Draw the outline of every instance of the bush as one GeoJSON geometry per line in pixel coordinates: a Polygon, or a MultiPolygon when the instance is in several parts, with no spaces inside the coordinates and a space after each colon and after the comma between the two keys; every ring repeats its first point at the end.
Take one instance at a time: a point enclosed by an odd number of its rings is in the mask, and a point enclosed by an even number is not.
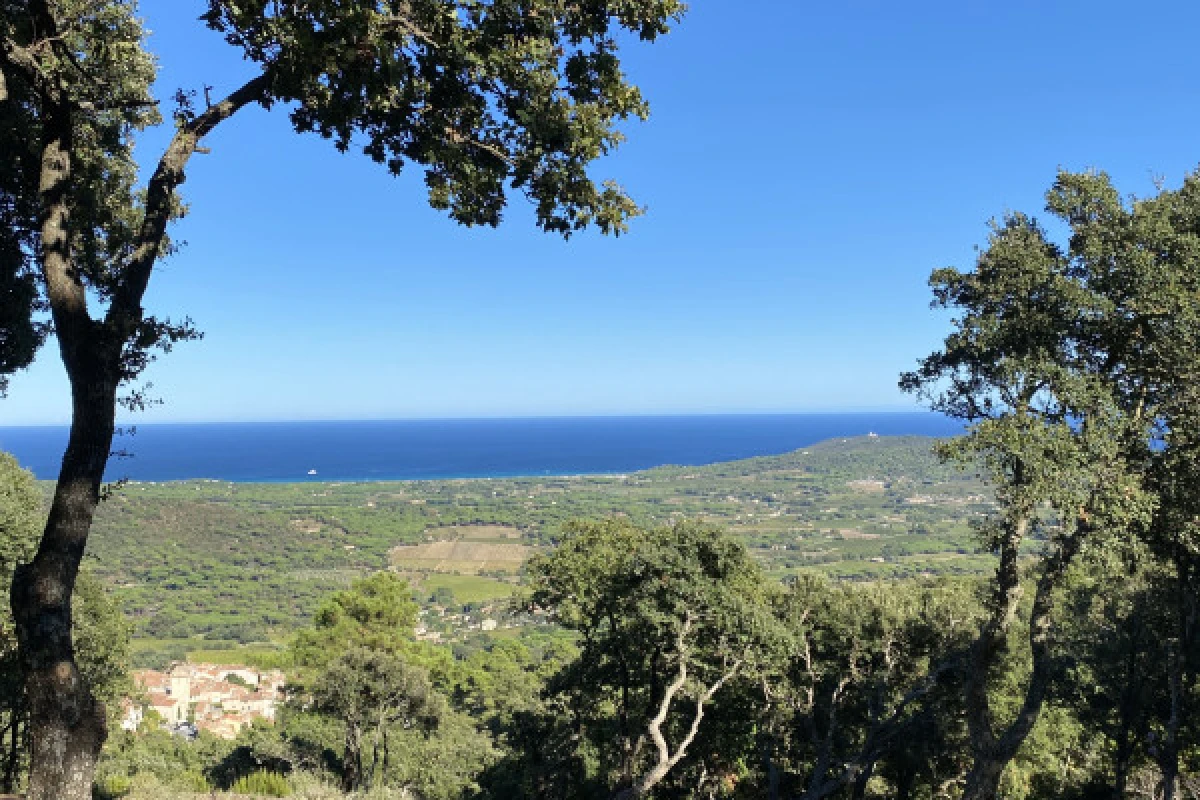
{"type": "Polygon", "coordinates": [[[93,787],[93,797],[97,800],[117,800],[124,797],[132,791],[132,781],[128,776],[119,774],[111,774],[97,779],[93,787]]]}
{"type": "Polygon", "coordinates": [[[284,776],[275,772],[261,770],[245,776],[233,784],[232,791],[237,794],[260,795],[272,797],[285,797],[292,794],[292,787],[284,776]]]}
{"type": "Polygon", "coordinates": [[[139,772],[130,779],[130,798],[163,798],[166,794],[166,788],[152,772],[139,772]]]}
{"type": "Polygon", "coordinates": [[[170,783],[174,786],[196,792],[208,792],[211,788],[210,783],[202,772],[196,769],[189,769],[178,774],[170,783]]]}

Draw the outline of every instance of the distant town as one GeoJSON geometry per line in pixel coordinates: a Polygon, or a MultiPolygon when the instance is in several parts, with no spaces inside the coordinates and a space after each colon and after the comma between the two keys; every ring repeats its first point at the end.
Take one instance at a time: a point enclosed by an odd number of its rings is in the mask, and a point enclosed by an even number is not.
{"type": "Polygon", "coordinates": [[[263,671],[242,665],[226,665],[177,663],[169,671],[141,670],[134,672],[135,681],[143,695],[126,700],[122,722],[122,729],[136,732],[146,721],[148,711],[158,716],[163,726],[183,736],[193,737],[200,731],[206,731],[220,738],[231,739],[257,719],[274,723],[277,705],[284,700],[285,674],[278,670],[263,671]]]}

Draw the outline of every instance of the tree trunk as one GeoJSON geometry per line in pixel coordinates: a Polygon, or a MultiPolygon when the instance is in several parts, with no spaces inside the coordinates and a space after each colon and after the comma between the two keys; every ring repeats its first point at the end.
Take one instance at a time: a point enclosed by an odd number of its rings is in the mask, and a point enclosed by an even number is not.
{"type": "Polygon", "coordinates": [[[873,774],[875,766],[875,762],[871,761],[858,773],[854,780],[852,792],[852,800],[865,800],[867,787],[873,774]]]}
{"type": "Polygon", "coordinates": [[[21,656],[26,673],[31,747],[29,800],[90,800],[96,759],[107,736],[106,711],[83,680],[73,656],[71,598],[96,507],[114,432],[116,363],[104,358],[98,342],[82,343],[60,334],[60,344],[72,383],[73,415],[71,431],[47,523],[37,554],[30,564],[19,565],[14,573],[11,600],[21,656]]]}
{"type": "Polygon", "coordinates": [[[1179,732],[1181,725],[1183,694],[1182,685],[1183,660],[1175,645],[1168,645],[1167,663],[1170,704],[1169,718],[1166,722],[1159,762],[1162,773],[1161,788],[1162,800],[1174,800],[1177,790],[1179,767],[1179,732]]]}
{"type": "Polygon", "coordinates": [[[991,800],[996,796],[1001,775],[1008,761],[998,750],[988,686],[991,674],[1006,646],[1009,633],[1020,602],[1021,592],[1018,560],[1020,547],[1028,528],[1028,516],[1021,514],[1007,525],[1011,526],[1001,549],[990,613],[971,649],[966,684],[966,704],[972,763],[966,779],[962,800],[991,800]]]}
{"type": "Polygon", "coordinates": [[[706,705],[728,680],[734,677],[741,667],[740,659],[727,666],[725,673],[712,684],[699,693],[695,701],[694,714],[689,728],[676,747],[673,753],[661,729],[670,711],[673,698],[685,685],[688,675],[687,662],[689,650],[686,639],[692,625],[692,616],[690,611],[677,635],[678,670],[675,677],[665,690],[657,712],[647,725],[647,734],[654,743],[657,751],[657,762],[631,786],[619,790],[612,796],[612,800],[635,800],[646,796],[679,762],[686,754],[697,734],[703,717],[706,705]]]}
{"type": "MultiPolygon", "coordinates": [[[[184,168],[202,138],[244,106],[266,97],[267,75],[259,75],[178,129],[147,187],[144,215],[120,283],[110,294],[108,311],[102,323],[90,318],[86,283],[72,259],[74,147],[75,117],[82,107],[53,79],[42,80],[39,61],[63,42],[54,2],[30,0],[27,21],[37,41],[23,52],[25,70],[41,101],[41,152],[38,191],[41,277],[72,394],[72,427],[46,527],[35,560],[16,569],[10,594],[29,704],[31,753],[29,800],[90,800],[95,761],[107,735],[105,710],[84,684],[73,655],[70,599],[88,538],[113,437],[117,386],[130,375],[121,359],[125,348],[143,356],[148,345],[140,340],[141,301],[154,264],[161,254],[166,228],[174,213],[174,190],[184,179],[184,168]]],[[[7,39],[4,50],[17,47],[7,39]]]]}
{"type": "Polygon", "coordinates": [[[1116,748],[1114,768],[1114,776],[1112,796],[1113,800],[1122,800],[1126,795],[1130,770],[1132,763],[1132,745],[1130,731],[1123,723],[1116,740],[1116,748]]]}
{"type": "MultiPolygon", "coordinates": [[[[72,387],[72,426],[44,533],[33,562],[16,567],[10,594],[21,662],[25,672],[31,750],[28,800],[89,800],[96,758],[107,734],[104,708],[85,685],[73,657],[71,598],[96,506],[113,436],[116,386],[120,378],[120,347],[88,316],[86,288],[71,259],[74,107],[65,90],[44,89],[39,181],[41,269],[61,355],[72,387]]],[[[49,3],[29,4],[34,28],[49,39],[57,37],[57,22],[49,3]]]]}
{"type": "Polygon", "coordinates": [[[1114,737],[1115,749],[1112,800],[1122,800],[1126,796],[1134,755],[1134,731],[1138,719],[1144,712],[1141,708],[1142,676],[1139,668],[1143,634],[1145,630],[1140,617],[1136,615],[1129,621],[1128,648],[1125,659],[1122,690],[1117,710],[1118,718],[1118,727],[1114,737]]]}
{"type": "Polygon", "coordinates": [[[20,747],[23,710],[17,704],[12,710],[11,724],[9,729],[10,741],[4,767],[3,776],[0,780],[0,788],[6,793],[12,793],[16,790],[22,752],[20,747]]]}
{"type": "Polygon", "coordinates": [[[974,753],[975,759],[971,769],[967,775],[963,792],[959,800],[994,800],[998,796],[1000,783],[1003,773],[1011,758],[999,753],[987,754],[974,753]]]}
{"type": "Polygon", "coordinates": [[[352,792],[360,786],[362,781],[361,736],[357,726],[352,723],[347,725],[342,768],[342,789],[347,792],[352,792]]]}
{"type": "Polygon", "coordinates": [[[1028,736],[1040,715],[1051,679],[1053,657],[1050,647],[1056,607],[1055,593],[1090,528],[1084,519],[1077,520],[1075,530],[1058,544],[1055,551],[1047,560],[1038,581],[1029,620],[1029,643],[1032,659],[1032,668],[1021,707],[1007,727],[998,734],[995,730],[987,682],[1005,646],[1009,627],[1019,605],[1020,589],[1017,562],[1020,543],[1027,529],[1028,516],[1017,521],[1013,534],[1002,550],[993,610],[973,648],[967,684],[967,715],[973,762],[967,776],[961,800],[995,800],[1002,774],[1028,736]]]}
{"type": "Polygon", "coordinates": [[[828,783],[826,779],[832,755],[833,742],[838,730],[838,713],[841,695],[849,679],[844,679],[831,691],[829,703],[829,711],[826,732],[819,749],[815,763],[811,773],[808,787],[803,796],[806,800],[810,798],[820,798],[826,796],[824,791],[828,783]]]}
{"type": "Polygon", "coordinates": [[[390,764],[390,750],[388,732],[385,730],[382,735],[383,749],[382,772],[384,782],[388,781],[388,775],[390,764]]]}
{"type": "Polygon", "coordinates": [[[781,774],[776,758],[778,749],[775,731],[775,723],[773,720],[768,723],[763,751],[763,756],[767,780],[767,800],[779,800],[780,796],[781,774]]]}
{"type": "Polygon", "coordinates": [[[1195,605],[1195,593],[1191,590],[1192,576],[1191,565],[1183,558],[1177,556],[1177,608],[1178,642],[1168,645],[1167,663],[1170,704],[1169,718],[1166,722],[1160,759],[1162,774],[1162,800],[1174,800],[1179,790],[1180,732],[1186,726],[1188,715],[1187,700],[1193,687],[1191,654],[1194,647],[1197,623],[1197,611],[1195,605]]]}

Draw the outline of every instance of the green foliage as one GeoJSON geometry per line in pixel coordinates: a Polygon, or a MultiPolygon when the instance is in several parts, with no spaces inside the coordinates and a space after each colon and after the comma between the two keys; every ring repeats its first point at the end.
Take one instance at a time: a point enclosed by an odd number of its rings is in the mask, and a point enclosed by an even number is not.
{"type": "Polygon", "coordinates": [[[432,729],[437,723],[444,706],[443,700],[435,693],[426,673],[419,668],[412,667],[391,653],[359,646],[349,649],[328,664],[314,681],[311,690],[314,709],[338,718],[348,725],[364,729],[392,722],[400,723],[404,728],[432,729]]]}
{"type": "Polygon", "coordinates": [[[337,593],[317,611],[312,628],[299,632],[293,645],[295,664],[308,667],[321,667],[349,648],[359,647],[391,653],[399,652],[411,639],[417,616],[417,606],[407,582],[390,572],[379,572],[355,582],[351,588],[337,593]]]}
{"type": "MultiPolygon", "coordinates": [[[[133,156],[133,135],[162,121],[156,105],[148,101],[156,70],[154,60],[141,46],[145,33],[134,2],[85,2],[81,0],[61,0],[52,5],[64,32],[53,45],[40,50],[36,81],[27,70],[4,60],[6,98],[0,94],[0,148],[9,156],[0,167],[0,194],[7,198],[0,211],[0,321],[0,393],[7,384],[7,376],[30,363],[49,330],[38,314],[43,286],[33,278],[38,272],[41,150],[46,98],[43,86],[53,85],[74,101],[90,108],[71,120],[73,147],[69,192],[72,199],[71,243],[77,274],[102,297],[112,296],[121,267],[129,258],[141,212],[136,190],[137,166],[133,156]]],[[[25,49],[36,43],[37,30],[27,4],[8,0],[0,5],[0,41],[25,49]]],[[[147,318],[142,345],[149,348],[160,342],[154,318],[147,318]]],[[[163,329],[162,341],[170,341],[163,329]]]]}
{"type": "Polygon", "coordinates": [[[235,673],[230,673],[224,676],[224,681],[228,683],[245,687],[251,686],[252,685],[241,676],[235,673]]]}
{"type": "Polygon", "coordinates": [[[93,795],[99,800],[118,800],[129,794],[133,787],[131,779],[124,775],[110,774],[97,779],[93,788],[93,795]]]}
{"type": "Polygon", "coordinates": [[[194,742],[173,735],[156,724],[149,724],[136,734],[117,729],[110,735],[97,766],[96,781],[102,786],[114,781],[119,785],[129,780],[137,794],[137,787],[152,784],[158,787],[194,792],[211,790],[212,787],[205,774],[225,760],[236,747],[236,743],[219,739],[203,731],[194,742]]]}
{"type": "Polygon", "coordinates": [[[763,612],[764,587],[761,573],[743,546],[714,527],[684,522],[669,527],[643,528],[622,519],[597,522],[580,522],[568,526],[563,539],[551,554],[534,557],[527,566],[529,585],[526,602],[531,608],[549,610],[558,624],[580,633],[584,641],[599,648],[594,657],[662,642],[668,650],[689,617],[694,618],[689,634],[703,640],[723,640],[726,653],[710,653],[703,657],[736,657],[741,648],[769,635],[770,624],[763,612]]]}
{"type": "MultiPolygon", "coordinates": [[[[782,646],[785,638],[770,610],[771,589],[744,546],[714,527],[681,522],[669,527],[643,528],[622,519],[571,525],[553,553],[535,558],[528,564],[529,586],[525,602],[532,609],[547,611],[559,625],[579,633],[580,655],[549,680],[548,689],[555,694],[554,703],[566,707],[580,740],[555,758],[573,760],[575,767],[560,762],[558,768],[584,771],[574,780],[613,787],[639,785],[662,762],[635,747],[663,723],[683,749],[666,770],[684,771],[694,762],[694,754],[686,752],[688,729],[705,721],[712,727],[714,718],[702,719],[706,706],[746,677],[755,675],[771,651],[782,646]]],[[[564,733],[547,720],[546,745],[564,733]]],[[[565,774],[549,780],[570,779],[565,774]]]]}
{"type": "MultiPolygon", "coordinates": [[[[1075,719],[1063,718],[1048,700],[1059,655],[1054,650],[1057,629],[1073,627],[1062,611],[1062,592],[1077,561],[1107,547],[1120,547],[1130,559],[1122,571],[1158,573],[1157,584],[1174,594],[1175,613],[1162,616],[1170,711],[1158,710],[1163,746],[1154,748],[1166,796],[1175,792],[1183,742],[1180,709],[1188,704],[1182,688],[1194,680],[1196,566],[1194,540],[1197,422],[1196,376],[1200,374],[1200,261],[1200,172],[1186,177],[1182,186],[1147,199],[1123,199],[1104,173],[1060,173],[1046,196],[1046,209],[1069,233],[1063,246],[1027,214],[1011,214],[997,224],[973,271],[939,270],[932,277],[936,305],[958,312],[944,346],[901,379],[901,387],[923,394],[933,407],[972,423],[968,436],[941,448],[945,457],[983,466],[996,487],[1000,510],[981,531],[984,544],[1000,556],[988,617],[974,646],[966,693],[974,764],[963,793],[970,799],[998,792],[999,768],[1014,761],[1023,742],[1049,722],[1038,717],[1045,706],[1063,743],[1086,738],[1075,719]],[[1018,561],[1025,539],[1040,534],[1034,599],[1022,608],[1018,561]],[[1028,637],[1029,674],[1002,667],[1015,628],[1028,637]],[[996,728],[1005,683],[1016,675],[1024,687],[1014,708],[996,728]],[[1029,617],[1014,627],[1018,610],[1029,617]],[[1142,552],[1126,543],[1141,539],[1142,552]],[[1157,572],[1163,562],[1175,575],[1157,572]]],[[[1125,702],[1104,702],[1116,716],[1117,748],[1113,794],[1124,793],[1130,773],[1133,729],[1144,724],[1125,702]]],[[[1124,663],[1142,659],[1147,637],[1110,637],[1124,663]]],[[[1032,792],[1033,779],[1017,779],[1018,761],[1007,776],[1013,797],[1032,792]]],[[[1144,700],[1147,687],[1125,668],[1126,687],[1144,700]]],[[[1129,598],[1135,607],[1153,608],[1146,593],[1129,598]]],[[[1110,606],[1103,616],[1127,614],[1110,606]]]]}
{"type": "Polygon", "coordinates": [[[22,469],[11,455],[0,452],[0,591],[4,600],[0,610],[0,717],[9,741],[17,746],[0,747],[0,773],[3,777],[0,790],[15,791],[18,776],[24,765],[24,752],[20,745],[26,714],[24,671],[18,656],[15,626],[7,600],[11,587],[14,567],[32,557],[43,518],[41,497],[32,474],[22,469]]]}
{"type": "Polygon", "coordinates": [[[232,791],[237,794],[273,797],[289,797],[293,792],[292,788],[286,777],[278,773],[260,770],[245,776],[238,780],[232,787],[232,791]]]}
{"type": "Polygon", "coordinates": [[[37,536],[44,521],[41,493],[31,472],[23,469],[11,454],[0,452],[0,588],[6,598],[11,587],[12,574],[16,565],[31,559],[36,548],[37,536]]]}
{"type": "Polygon", "coordinates": [[[959,766],[952,754],[963,745],[957,686],[966,649],[977,630],[980,616],[976,580],[950,579],[870,584],[834,584],[816,575],[802,576],[776,602],[776,612],[792,636],[792,645],[778,660],[763,684],[765,696],[755,699],[763,708],[762,737],[785,786],[799,795],[805,791],[837,789],[860,770],[870,774],[872,767],[895,786],[911,779],[914,768],[926,772],[924,780],[935,782],[952,778],[959,766]]]}
{"type": "Polygon", "coordinates": [[[522,5],[504,1],[459,5],[436,0],[397,5],[388,3],[238,3],[210,0],[205,20],[272,77],[267,102],[294,103],[290,118],[296,130],[319,133],[345,152],[361,136],[365,154],[397,175],[408,161],[424,166],[430,203],[466,225],[499,223],[508,190],[521,190],[533,200],[541,228],[566,234],[593,223],[606,232],[620,232],[639,208],[615,186],[598,187],[587,177],[586,166],[621,143],[617,124],[630,117],[645,118],[649,111],[638,90],[627,82],[617,55],[618,37],[630,31],[647,41],[665,33],[684,8],[677,0],[642,0],[563,6],[544,0],[522,5]]]}
{"type": "Polygon", "coordinates": [[[340,721],[345,729],[345,747],[341,765],[344,788],[353,789],[372,786],[380,774],[386,779],[389,770],[390,740],[394,738],[394,731],[428,733],[437,727],[445,711],[445,701],[432,688],[426,670],[409,665],[392,653],[360,646],[354,647],[326,665],[313,682],[311,692],[314,709],[340,721]]]}
{"type": "Polygon", "coordinates": [[[117,712],[118,701],[129,694],[133,687],[130,675],[130,646],[131,626],[124,616],[121,607],[109,594],[104,584],[89,571],[83,571],[77,581],[73,604],[75,650],[82,674],[97,698],[108,703],[112,712],[117,712]]]}
{"type": "Polygon", "coordinates": [[[474,778],[494,757],[494,742],[471,716],[453,707],[443,690],[464,699],[475,667],[458,665],[445,649],[420,645],[411,638],[417,608],[407,584],[391,572],[382,572],[355,582],[350,589],[335,593],[316,615],[312,628],[299,632],[294,643],[297,664],[304,665],[304,690],[285,711],[278,739],[265,736],[243,746],[251,762],[333,770],[346,790],[375,787],[408,787],[427,798],[455,798],[474,785],[474,778]]]}

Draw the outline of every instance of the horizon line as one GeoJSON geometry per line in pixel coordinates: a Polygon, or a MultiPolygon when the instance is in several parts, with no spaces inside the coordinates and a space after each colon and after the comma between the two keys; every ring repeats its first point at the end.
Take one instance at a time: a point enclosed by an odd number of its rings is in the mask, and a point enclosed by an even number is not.
{"type": "MultiPolygon", "coordinates": [[[[149,426],[191,425],[260,424],[346,423],[391,422],[447,422],[590,419],[751,417],[888,414],[924,414],[939,415],[934,411],[918,407],[885,407],[875,408],[788,410],[714,411],[571,413],[545,413],[444,416],[395,416],[265,418],[189,419],[139,421],[117,419],[117,429],[149,426]]],[[[8,424],[0,423],[0,429],[31,428],[67,428],[72,423],[68,420],[56,422],[24,422],[8,424]]]]}

